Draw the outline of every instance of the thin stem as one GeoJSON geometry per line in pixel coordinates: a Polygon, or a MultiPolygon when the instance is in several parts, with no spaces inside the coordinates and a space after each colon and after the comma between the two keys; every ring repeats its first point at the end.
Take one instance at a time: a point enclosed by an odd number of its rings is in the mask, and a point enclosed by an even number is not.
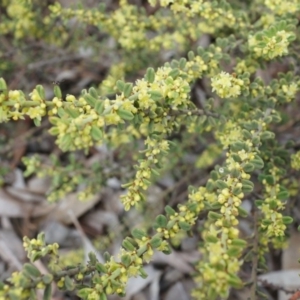
{"type": "Polygon", "coordinates": [[[250,291],[250,298],[251,300],[255,300],[256,299],[257,279],[258,258],[258,247],[259,243],[258,224],[258,213],[256,209],[255,209],[253,217],[254,219],[254,231],[253,250],[253,257],[252,262],[251,281],[252,283],[250,291]]]}

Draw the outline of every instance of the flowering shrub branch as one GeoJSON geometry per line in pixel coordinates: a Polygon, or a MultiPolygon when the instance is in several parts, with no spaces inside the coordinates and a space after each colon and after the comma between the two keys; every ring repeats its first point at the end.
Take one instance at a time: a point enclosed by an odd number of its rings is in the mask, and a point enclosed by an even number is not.
{"type": "MultiPolygon", "coordinates": [[[[286,231],[293,218],[284,214],[294,179],[285,177],[291,169],[300,170],[300,154],[283,145],[276,135],[276,125],[283,120],[282,107],[288,107],[295,100],[300,89],[299,66],[295,56],[300,34],[298,16],[300,5],[297,1],[256,1],[249,5],[249,14],[242,4],[231,5],[225,1],[166,0],[149,2],[156,9],[148,11],[122,0],[118,9],[110,10],[100,4],[99,9],[65,8],[57,2],[47,8],[48,16],[42,20],[34,10],[34,1],[6,1],[4,5],[8,16],[0,27],[0,32],[9,33],[15,28],[14,39],[19,42],[28,37],[41,38],[49,44],[56,38],[54,34],[44,38],[38,26],[42,26],[49,31],[59,20],[60,46],[69,35],[68,24],[74,19],[82,26],[93,25],[114,39],[118,45],[118,55],[126,61],[114,61],[106,79],[97,87],[82,90],[79,95],[64,95],[58,84],[54,85],[53,97],[47,97],[44,87],[39,84],[30,93],[11,89],[4,78],[0,78],[0,123],[29,118],[39,127],[43,119],[48,119],[52,125],[48,132],[55,137],[55,143],[64,152],[83,150],[87,153],[91,147],[105,144],[117,148],[136,140],[142,140],[145,149],[134,149],[135,172],[129,182],[124,174],[120,173],[125,193],[120,197],[126,211],[147,201],[147,189],[171,166],[171,162],[180,143],[172,139],[172,134],[179,134],[184,139],[193,135],[199,137],[210,131],[214,140],[213,155],[224,154],[225,158],[221,165],[215,165],[205,185],[191,188],[186,201],[175,208],[166,205],[165,214],[158,215],[149,234],[141,229],[134,229],[130,237],[124,238],[118,258],[105,253],[105,263],[99,262],[91,252],[88,263],[64,268],[59,266],[58,244],[46,245],[43,233],[35,239],[24,238],[24,247],[31,262],[24,265],[22,271],[14,273],[6,283],[0,283],[0,300],[15,299],[35,299],[35,289],[44,289],[44,299],[51,299],[52,286],[55,282],[59,289],[71,291],[76,290],[79,297],[89,300],[105,299],[112,294],[124,295],[128,278],[137,276],[146,277],[143,265],[151,260],[155,250],[168,254],[171,250],[171,239],[195,228],[200,213],[205,216],[201,231],[202,244],[199,249],[203,255],[196,265],[195,281],[197,285],[192,294],[197,299],[228,298],[232,288],[243,288],[245,284],[239,275],[248,250],[253,266],[251,277],[251,300],[256,298],[257,267],[264,262],[269,243],[281,249],[285,241],[286,231]],[[240,219],[249,214],[241,207],[247,196],[255,205],[253,246],[239,231],[240,219]],[[265,83],[257,71],[275,61],[289,62],[288,70],[265,83]],[[193,88],[200,79],[209,81],[209,90],[205,91],[209,97],[198,103],[192,96],[193,88]],[[151,59],[162,49],[176,49],[175,59],[161,66],[151,59]],[[196,47],[195,43],[204,32],[213,37],[213,43],[206,47],[196,47]],[[43,274],[31,263],[45,257],[49,260],[47,274],[43,274]],[[144,76],[133,82],[126,82],[124,78],[136,70],[143,70],[144,76]],[[27,25],[23,29],[17,18],[22,11],[27,25]],[[147,70],[142,57],[150,57],[147,70]],[[262,188],[256,193],[257,185],[262,188]]],[[[23,158],[27,176],[34,173],[52,178],[52,185],[48,195],[48,201],[57,201],[71,191],[77,191],[79,200],[85,200],[101,189],[116,170],[107,170],[104,165],[98,165],[89,171],[71,157],[69,166],[63,168],[54,157],[50,166],[45,164],[36,156],[23,158]]]]}

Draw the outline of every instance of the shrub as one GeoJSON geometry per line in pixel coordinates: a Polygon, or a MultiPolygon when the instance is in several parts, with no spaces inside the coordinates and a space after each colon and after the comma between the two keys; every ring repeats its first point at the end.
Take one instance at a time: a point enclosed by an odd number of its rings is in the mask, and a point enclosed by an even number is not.
{"type": "MultiPolygon", "coordinates": [[[[33,41],[41,41],[45,47],[68,48],[71,54],[87,46],[92,58],[108,57],[111,62],[105,80],[77,94],[64,94],[58,83],[54,84],[53,97],[47,97],[43,85],[39,84],[31,91],[11,89],[7,83],[22,62],[15,59],[2,59],[0,69],[5,75],[0,80],[0,122],[10,122],[30,118],[38,127],[45,118],[52,124],[48,132],[54,136],[56,145],[65,153],[83,151],[87,156],[91,148],[101,145],[131,153],[129,163],[123,158],[120,178],[126,191],[121,198],[125,210],[147,207],[147,190],[155,182],[185,162],[188,168],[196,169],[201,177],[210,172],[204,185],[189,188],[188,198],[177,206],[167,205],[163,214],[158,215],[150,228],[134,229],[131,236],[124,238],[118,259],[106,253],[104,264],[99,262],[94,254],[90,252],[88,264],[61,268],[58,263],[58,244],[46,245],[43,232],[34,239],[24,238],[24,245],[31,263],[24,264],[22,271],[13,273],[7,283],[0,283],[0,299],[35,299],[35,289],[44,289],[44,299],[50,299],[52,282],[64,290],[75,290],[82,299],[104,299],[111,294],[124,295],[127,281],[132,276],[147,276],[142,265],[149,262],[155,250],[170,254],[172,238],[182,238],[183,231],[201,235],[201,259],[196,265],[194,297],[198,299],[227,298],[231,288],[241,288],[247,283],[251,285],[252,299],[256,299],[258,269],[265,267],[265,255],[271,247],[283,248],[287,234],[287,225],[293,223],[292,209],[286,210],[287,204],[298,192],[297,182],[300,165],[299,152],[287,135],[288,127],[283,126],[288,119],[294,117],[293,108],[297,108],[297,94],[300,86],[299,73],[299,17],[300,5],[298,0],[276,1],[262,0],[250,1],[152,0],[141,6],[123,0],[118,4],[90,8],[79,5],[71,8],[62,7],[58,2],[44,6],[34,0],[3,1],[1,9],[4,13],[0,31],[18,49],[33,41]],[[241,234],[239,223],[245,217],[252,221],[253,233],[247,237],[241,234]],[[48,258],[48,274],[42,274],[31,262],[44,257],[48,258]],[[193,153],[197,145],[205,145],[193,167],[186,162],[185,157],[193,153]],[[253,270],[248,282],[243,281],[239,272],[249,261],[253,270]],[[242,205],[245,198],[253,204],[251,211],[246,211],[242,205]],[[95,37],[86,37],[86,27],[96,31],[95,37]],[[209,44],[197,47],[206,38],[211,39],[209,44]],[[127,175],[132,173],[132,160],[136,160],[132,179],[127,175]]],[[[25,176],[34,174],[51,177],[52,185],[47,196],[50,202],[59,201],[68,193],[76,190],[79,201],[87,200],[99,191],[116,172],[113,166],[98,164],[88,171],[71,155],[67,166],[62,165],[58,157],[53,157],[48,165],[37,155],[22,158],[26,167],[25,176]]],[[[32,59],[32,53],[25,48],[23,58],[32,59]]],[[[3,183],[5,171],[4,167],[1,171],[3,183]]]]}

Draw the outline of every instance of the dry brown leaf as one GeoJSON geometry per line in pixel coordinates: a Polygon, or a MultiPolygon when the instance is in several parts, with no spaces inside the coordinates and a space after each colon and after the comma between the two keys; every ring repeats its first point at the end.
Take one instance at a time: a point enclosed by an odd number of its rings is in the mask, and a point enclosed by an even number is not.
{"type": "Polygon", "coordinates": [[[103,226],[107,226],[112,229],[118,227],[119,225],[119,221],[115,213],[113,212],[104,211],[100,210],[95,210],[97,211],[92,211],[87,213],[83,218],[82,222],[90,227],[95,229],[96,230],[101,232],[103,227],[103,226]]]}
{"type": "MultiPolygon", "coordinates": [[[[175,268],[184,273],[185,273],[189,274],[194,272],[194,270],[187,260],[191,259],[190,257],[189,259],[189,255],[183,255],[179,252],[173,251],[168,255],[164,254],[161,252],[156,251],[154,254],[153,258],[153,262],[160,263],[164,263],[169,265],[175,268]]],[[[192,256],[193,260],[195,257],[192,256]]]]}
{"type": "MultiPolygon", "coordinates": [[[[262,275],[258,277],[260,280],[264,280],[271,284],[293,291],[299,289],[300,287],[300,279],[299,275],[300,273],[300,269],[295,269],[297,270],[285,270],[270,272],[266,274],[262,275]]],[[[283,291],[279,291],[279,295],[278,300],[287,300],[291,297],[288,295],[284,292],[283,291]]]]}
{"type": "Polygon", "coordinates": [[[38,217],[49,213],[54,209],[54,204],[50,204],[45,201],[41,203],[27,202],[22,200],[22,198],[18,198],[23,194],[21,191],[18,194],[15,189],[15,195],[11,195],[11,190],[0,189],[0,216],[13,217],[19,217],[21,218],[30,216],[33,217],[38,217]]]}
{"type": "Polygon", "coordinates": [[[91,199],[87,201],[80,201],[77,199],[77,195],[76,193],[72,193],[68,195],[63,199],[63,200],[56,204],[56,208],[55,209],[52,213],[50,217],[60,222],[68,225],[72,223],[71,217],[70,216],[68,212],[72,211],[75,217],[75,218],[79,218],[81,216],[89,210],[96,204],[101,200],[101,198],[99,194],[96,195],[91,199]]]}
{"type": "Polygon", "coordinates": [[[12,230],[0,230],[0,255],[4,261],[5,261],[15,268],[15,269],[20,270],[22,269],[22,265],[21,261],[23,261],[26,256],[21,241],[12,230]]]}
{"type": "Polygon", "coordinates": [[[297,230],[293,230],[288,241],[288,246],[287,248],[283,250],[282,257],[282,269],[286,270],[289,269],[298,269],[299,267],[299,263],[298,261],[300,257],[300,234],[297,230]]]}
{"type": "Polygon", "coordinates": [[[164,299],[167,300],[189,300],[190,298],[186,291],[185,290],[182,283],[180,282],[178,282],[172,286],[167,293],[164,299]]]}

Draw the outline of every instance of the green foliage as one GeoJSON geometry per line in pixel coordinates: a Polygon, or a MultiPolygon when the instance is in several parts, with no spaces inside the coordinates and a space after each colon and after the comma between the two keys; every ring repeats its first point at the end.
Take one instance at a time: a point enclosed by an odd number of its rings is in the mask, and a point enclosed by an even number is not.
{"type": "MultiPolygon", "coordinates": [[[[202,258],[196,265],[194,297],[198,299],[228,298],[230,288],[241,288],[244,284],[238,275],[247,249],[254,252],[262,263],[269,244],[279,246],[283,244],[287,226],[293,222],[292,217],[284,214],[294,179],[285,177],[292,170],[300,170],[300,154],[281,143],[276,135],[276,125],[282,121],[284,108],[293,103],[300,88],[300,79],[297,73],[299,66],[299,27],[297,16],[300,10],[299,0],[271,1],[264,0],[248,1],[175,1],[167,0],[148,2],[158,9],[149,14],[142,8],[122,1],[116,10],[108,10],[103,4],[96,9],[78,8],[63,8],[58,2],[47,7],[38,6],[36,1],[14,0],[1,3],[7,14],[0,25],[0,33],[12,36],[17,44],[23,45],[30,38],[41,39],[45,43],[63,46],[70,34],[69,22],[75,18],[81,28],[92,25],[115,40],[117,47],[113,50],[121,61],[114,61],[106,78],[99,86],[82,90],[79,95],[65,95],[58,85],[54,85],[52,99],[47,99],[43,85],[37,85],[30,93],[10,88],[9,82],[0,78],[0,123],[11,122],[30,117],[38,127],[44,118],[51,122],[50,134],[54,136],[57,146],[64,152],[83,150],[87,153],[91,147],[104,144],[113,149],[127,147],[134,153],[135,165],[125,161],[121,163],[128,172],[120,173],[126,193],[120,197],[126,211],[147,202],[146,192],[156,179],[172,168],[183,155],[193,139],[203,138],[207,132],[212,132],[214,140],[197,160],[197,168],[213,167],[206,184],[191,189],[187,200],[176,207],[165,206],[165,214],[156,217],[151,230],[134,229],[131,237],[124,238],[118,260],[107,253],[105,263],[100,263],[91,252],[88,264],[63,268],[58,265],[58,244],[46,245],[43,234],[32,240],[24,237],[24,246],[31,263],[24,264],[22,271],[14,273],[6,284],[0,284],[0,300],[13,299],[35,299],[35,289],[44,289],[44,299],[51,299],[51,285],[55,282],[60,289],[68,291],[76,290],[79,297],[89,300],[104,299],[111,294],[124,295],[128,278],[135,276],[147,277],[142,265],[150,261],[155,250],[168,254],[171,250],[171,239],[195,228],[200,212],[204,219],[200,229],[203,242],[200,247],[202,258]],[[255,230],[252,239],[243,239],[238,228],[239,219],[248,215],[241,205],[247,194],[256,203],[255,230]],[[210,97],[201,106],[192,101],[191,92],[198,79],[207,79],[211,84],[210,97]],[[257,70],[270,67],[272,61],[288,63],[288,71],[267,82],[260,78],[257,70]],[[176,59],[161,65],[159,59],[154,59],[162,49],[174,51],[176,59]],[[32,263],[43,256],[48,258],[48,274],[41,274],[32,263]],[[195,43],[204,33],[209,34],[216,41],[205,48],[195,47],[195,43]],[[126,82],[124,78],[143,73],[135,82],[126,82]],[[136,147],[133,141],[142,141],[145,148],[136,147]],[[45,18],[41,18],[39,10],[47,9],[45,18]],[[224,153],[221,166],[214,163],[224,153]],[[182,142],[171,137],[175,134],[181,135],[182,142]]],[[[24,157],[25,175],[49,176],[52,182],[48,195],[48,201],[57,201],[68,193],[77,191],[79,200],[86,200],[98,192],[108,179],[119,171],[103,164],[95,165],[89,170],[71,154],[68,165],[63,165],[54,156],[43,162],[39,156],[24,157]]],[[[14,67],[1,62],[0,69],[13,71],[14,67]]],[[[68,42],[76,44],[76,37],[68,42]]]]}

